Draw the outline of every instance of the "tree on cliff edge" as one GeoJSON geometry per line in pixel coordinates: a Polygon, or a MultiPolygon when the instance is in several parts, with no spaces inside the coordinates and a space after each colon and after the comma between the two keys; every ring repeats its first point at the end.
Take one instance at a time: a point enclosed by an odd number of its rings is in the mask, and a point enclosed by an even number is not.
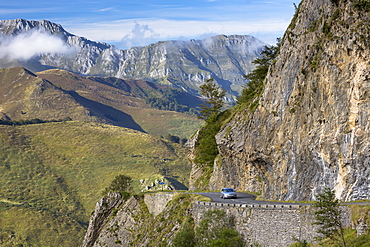
{"type": "Polygon", "coordinates": [[[110,192],[120,192],[122,195],[122,192],[128,192],[132,190],[132,184],[131,186],[132,179],[131,177],[124,175],[120,174],[122,175],[117,175],[112,181],[110,185],[103,191],[103,195],[105,195],[109,193],[110,192]]]}
{"type": "Polygon", "coordinates": [[[339,207],[339,201],[335,198],[335,194],[333,190],[326,188],[323,193],[319,194],[317,200],[314,205],[318,210],[314,212],[316,221],[312,223],[320,226],[317,232],[323,236],[317,239],[322,240],[328,238],[332,239],[333,241],[340,242],[340,245],[346,247],[344,236],[344,231],[342,223],[342,216],[341,211],[339,207]]]}
{"type": "Polygon", "coordinates": [[[201,95],[202,95],[207,98],[207,99],[206,103],[202,104],[201,105],[200,118],[204,119],[206,121],[212,120],[214,118],[220,113],[224,103],[223,98],[225,97],[226,93],[227,92],[223,89],[219,89],[221,88],[214,82],[213,83],[213,78],[206,80],[206,82],[200,86],[200,91],[201,95]]]}

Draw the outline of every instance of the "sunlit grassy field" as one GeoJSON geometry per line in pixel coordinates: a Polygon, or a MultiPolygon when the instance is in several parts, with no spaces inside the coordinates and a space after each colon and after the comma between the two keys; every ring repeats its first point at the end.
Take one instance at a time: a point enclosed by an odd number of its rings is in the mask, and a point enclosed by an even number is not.
{"type": "Polygon", "coordinates": [[[16,126],[0,126],[0,173],[0,245],[47,246],[80,246],[90,216],[96,202],[102,197],[102,192],[119,173],[133,177],[134,190],[138,192],[142,189],[140,180],[150,180],[168,178],[176,180],[186,185],[191,166],[185,157],[183,149],[180,145],[170,143],[165,140],[140,132],[115,126],[83,122],[58,122],[50,123],[16,126]]]}

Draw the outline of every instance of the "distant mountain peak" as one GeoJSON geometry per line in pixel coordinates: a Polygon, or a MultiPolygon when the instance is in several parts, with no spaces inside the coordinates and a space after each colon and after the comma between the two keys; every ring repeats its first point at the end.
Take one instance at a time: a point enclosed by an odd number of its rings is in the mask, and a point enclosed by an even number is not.
{"type": "Polygon", "coordinates": [[[23,19],[14,19],[12,20],[0,20],[0,32],[1,32],[6,35],[16,35],[22,32],[27,31],[33,29],[39,29],[45,31],[47,31],[53,34],[56,33],[62,33],[65,35],[72,35],[67,32],[64,29],[60,24],[53,23],[47,20],[37,21],[31,21],[23,19]]]}
{"type": "MultiPolygon", "coordinates": [[[[42,30],[49,33],[59,35],[68,45],[76,48],[77,53],[72,56],[64,54],[44,54],[26,63],[22,63],[23,66],[31,65],[31,69],[36,70],[48,69],[52,67],[68,70],[82,75],[111,76],[125,79],[130,78],[146,80],[160,84],[165,84],[185,90],[193,94],[198,94],[199,86],[207,79],[214,78],[221,88],[227,90],[229,99],[236,97],[246,83],[243,76],[254,69],[253,60],[258,57],[265,43],[249,35],[219,35],[200,40],[178,41],[162,41],[143,47],[135,47],[124,50],[120,50],[109,44],[91,41],[71,34],[64,30],[62,26],[45,20],[41,21],[30,21],[22,19],[0,21],[0,34],[11,36],[35,28],[42,30]]],[[[10,66],[15,63],[8,63],[0,62],[0,66],[10,66]]]]}

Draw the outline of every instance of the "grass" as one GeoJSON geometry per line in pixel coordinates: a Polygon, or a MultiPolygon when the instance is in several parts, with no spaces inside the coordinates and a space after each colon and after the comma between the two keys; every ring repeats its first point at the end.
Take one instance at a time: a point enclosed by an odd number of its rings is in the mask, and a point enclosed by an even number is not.
{"type": "MultiPolygon", "coordinates": [[[[100,78],[79,76],[63,70],[48,70],[38,73],[39,76],[53,82],[53,84],[65,90],[77,92],[81,96],[94,102],[98,102],[105,106],[111,107],[121,112],[127,113],[145,132],[158,136],[168,134],[175,135],[184,138],[189,138],[204,122],[193,115],[184,113],[154,109],[144,102],[146,98],[151,96],[160,98],[164,97],[164,92],[171,89],[160,85],[156,85],[140,80],[124,80],[111,77],[100,78]]],[[[193,102],[197,102],[198,99],[188,94],[184,94],[181,103],[195,107],[193,102]]],[[[128,119],[120,119],[125,118],[123,115],[115,120],[117,124],[127,124],[128,119]]],[[[117,116],[116,111],[108,116],[114,115],[117,116]]],[[[94,109],[99,110],[97,105],[95,104],[94,109]]],[[[102,112],[107,112],[107,109],[103,109],[102,112]]]]}
{"type": "Polygon", "coordinates": [[[140,108],[126,107],[125,111],[132,116],[135,121],[148,133],[158,136],[162,135],[163,136],[168,133],[172,135],[178,136],[182,138],[189,138],[193,134],[204,124],[204,121],[192,115],[171,111],[166,111],[154,109],[144,108],[140,108]]]}
{"type": "Polygon", "coordinates": [[[184,155],[183,150],[179,145],[170,143],[163,139],[154,137],[141,132],[114,126],[92,123],[71,121],[17,126],[0,126],[0,171],[2,175],[0,179],[1,188],[0,193],[0,244],[22,244],[26,246],[80,246],[90,215],[102,192],[119,173],[133,177],[135,191],[139,192],[142,188],[141,179],[149,181],[166,177],[182,182],[187,181],[191,167],[184,155]]]}

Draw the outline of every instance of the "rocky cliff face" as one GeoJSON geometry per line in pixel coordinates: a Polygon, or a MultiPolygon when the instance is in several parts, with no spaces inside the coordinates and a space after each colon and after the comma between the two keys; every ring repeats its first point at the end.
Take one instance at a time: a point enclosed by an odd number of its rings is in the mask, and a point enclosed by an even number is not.
{"type": "MultiPolygon", "coordinates": [[[[303,0],[282,41],[279,54],[275,62],[270,68],[265,84],[265,89],[255,113],[240,110],[216,137],[222,163],[215,166],[213,176],[210,181],[210,188],[215,189],[225,186],[233,186],[239,190],[260,192],[263,198],[287,200],[311,200],[326,187],[334,188],[339,199],[346,200],[370,199],[370,140],[369,136],[370,104],[370,66],[368,60],[370,53],[369,39],[370,5],[368,1],[303,0]]],[[[194,164],[194,170],[200,167],[194,164]]]]}
{"type": "Polygon", "coordinates": [[[116,246],[168,246],[184,221],[190,216],[191,197],[188,195],[177,196],[173,194],[160,193],[156,194],[146,194],[142,196],[133,196],[125,199],[118,193],[109,193],[109,195],[102,198],[97,204],[94,212],[91,217],[87,231],[82,245],[83,247],[116,246]]]}
{"type": "MultiPolygon", "coordinates": [[[[120,78],[129,78],[142,79],[165,84],[169,84],[175,87],[184,89],[197,94],[199,85],[209,78],[213,77],[221,87],[228,91],[230,99],[238,94],[245,83],[243,76],[251,71],[255,67],[251,62],[258,56],[264,43],[251,36],[239,35],[226,36],[222,35],[202,40],[176,41],[159,42],[145,47],[136,47],[125,50],[120,50],[108,44],[91,41],[68,33],[60,25],[45,21],[28,21],[20,19],[0,21],[0,34],[7,35],[14,35],[36,28],[61,37],[69,45],[77,48],[74,55],[49,54],[40,56],[34,59],[32,63],[28,62],[27,65],[39,70],[44,66],[61,68],[85,75],[91,75],[112,76],[120,78]]],[[[7,66],[13,64],[8,61],[7,66]]],[[[18,66],[19,63],[12,62],[18,66]]]]}

